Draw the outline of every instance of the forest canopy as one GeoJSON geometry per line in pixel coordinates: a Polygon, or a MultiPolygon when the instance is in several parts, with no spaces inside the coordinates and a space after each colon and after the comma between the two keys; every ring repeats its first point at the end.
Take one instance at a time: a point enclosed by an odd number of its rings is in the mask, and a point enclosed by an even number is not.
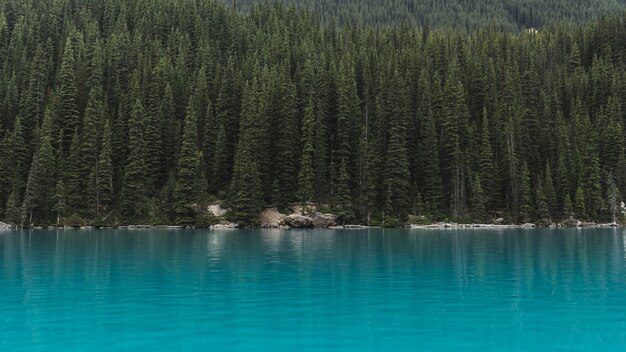
{"type": "MultiPolygon", "coordinates": [[[[626,9],[626,2],[622,0],[501,0],[281,0],[287,4],[292,4],[301,9],[311,10],[320,14],[324,22],[335,21],[339,23],[366,23],[372,25],[397,25],[447,27],[459,30],[470,30],[482,27],[490,27],[513,32],[529,28],[541,28],[548,25],[586,22],[605,15],[618,14],[626,9]]],[[[246,9],[259,2],[258,0],[224,0],[228,5],[246,9]]]]}
{"type": "Polygon", "coordinates": [[[321,15],[278,4],[263,3],[240,13],[216,1],[143,0],[67,1],[0,0],[0,220],[24,224],[93,224],[156,223],[192,225],[201,223],[198,208],[217,199],[232,210],[228,216],[241,224],[254,224],[262,206],[275,205],[284,210],[294,203],[314,202],[324,204],[348,223],[404,223],[411,216],[487,221],[500,216],[512,222],[550,222],[564,219],[607,220],[617,211],[626,183],[623,131],[626,111],[626,17],[616,14],[587,24],[551,26],[533,33],[515,33],[481,28],[468,32],[447,28],[354,24],[341,26],[321,20],[321,15]]]}

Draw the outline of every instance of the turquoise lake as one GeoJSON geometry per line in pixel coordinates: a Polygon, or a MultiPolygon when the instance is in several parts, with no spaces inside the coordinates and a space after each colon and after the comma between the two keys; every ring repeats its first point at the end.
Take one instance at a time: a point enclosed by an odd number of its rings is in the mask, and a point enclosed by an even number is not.
{"type": "Polygon", "coordinates": [[[619,229],[562,230],[344,230],[225,230],[114,230],[0,231],[0,351],[535,351],[626,351],[626,231],[619,229]]]}

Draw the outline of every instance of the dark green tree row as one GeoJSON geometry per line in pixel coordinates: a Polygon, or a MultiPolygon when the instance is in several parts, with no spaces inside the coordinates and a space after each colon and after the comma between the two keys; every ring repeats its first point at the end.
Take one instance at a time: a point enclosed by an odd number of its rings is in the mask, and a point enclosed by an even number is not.
{"type": "Polygon", "coordinates": [[[19,224],[88,223],[174,223],[188,225],[200,222],[198,209],[216,199],[231,208],[231,219],[252,224],[265,204],[288,208],[292,203],[315,202],[327,205],[346,222],[397,224],[416,214],[433,220],[447,218],[486,221],[502,216],[513,222],[547,222],[568,219],[609,220],[619,212],[626,179],[624,123],[626,119],[626,17],[615,16],[577,27],[555,27],[535,33],[512,34],[483,29],[468,33],[451,30],[423,30],[412,27],[337,26],[320,22],[319,16],[278,5],[259,5],[242,14],[213,1],[150,0],[129,2],[123,0],[51,2],[0,0],[0,218],[19,224]]]}
{"type": "MultiPolygon", "coordinates": [[[[489,26],[502,30],[515,32],[523,29],[538,28],[559,23],[575,23],[586,22],[604,15],[620,13],[626,10],[626,3],[621,0],[593,0],[579,1],[557,0],[433,0],[281,0],[285,3],[292,4],[302,9],[312,10],[320,14],[323,20],[327,22],[350,23],[364,23],[378,25],[397,25],[401,24],[422,26],[447,27],[464,30],[469,30],[489,26]]],[[[260,1],[257,0],[222,0],[229,5],[247,9],[260,1]]]]}

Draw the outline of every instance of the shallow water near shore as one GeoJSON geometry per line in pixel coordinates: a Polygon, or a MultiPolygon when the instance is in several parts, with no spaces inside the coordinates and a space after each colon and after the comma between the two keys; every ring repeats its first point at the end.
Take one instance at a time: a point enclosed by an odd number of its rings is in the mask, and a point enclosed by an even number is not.
{"type": "Polygon", "coordinates": [[[626,231],[618,229],[412,230],[374,230],[41,230],[0,232],[0,351],[167,351],[190,350],[233,351],[459,351],[521,350],[598,351],[626,350],[626,231]]]}

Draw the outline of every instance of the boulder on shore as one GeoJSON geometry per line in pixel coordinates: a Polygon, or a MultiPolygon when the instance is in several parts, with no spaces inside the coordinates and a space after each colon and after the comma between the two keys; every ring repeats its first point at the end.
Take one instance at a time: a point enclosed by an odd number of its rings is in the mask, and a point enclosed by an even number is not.
{"type": "Polygon", "coordinates": [[[2,222],[0,222],[0,230],[8,230],[13,229],[13,226],[9,224],[2,222]]]}
{"type": "Polygon", "coordinates": [[[311,217],[303,215],[297,214],[293,214],[286,216],[283,220],[283,222],[288,226],[294,228],[308,228],[313,227],[313,220],[311,217]]]}
{"type": "Polygon", "coordinates": [[[328,228],[328,227],[336,225],[336,222],[337,216],[333,214],[325,214],[317,213],[313,216],[312,220],[313,222],[313,226],[317,228],[328,228]]]}

